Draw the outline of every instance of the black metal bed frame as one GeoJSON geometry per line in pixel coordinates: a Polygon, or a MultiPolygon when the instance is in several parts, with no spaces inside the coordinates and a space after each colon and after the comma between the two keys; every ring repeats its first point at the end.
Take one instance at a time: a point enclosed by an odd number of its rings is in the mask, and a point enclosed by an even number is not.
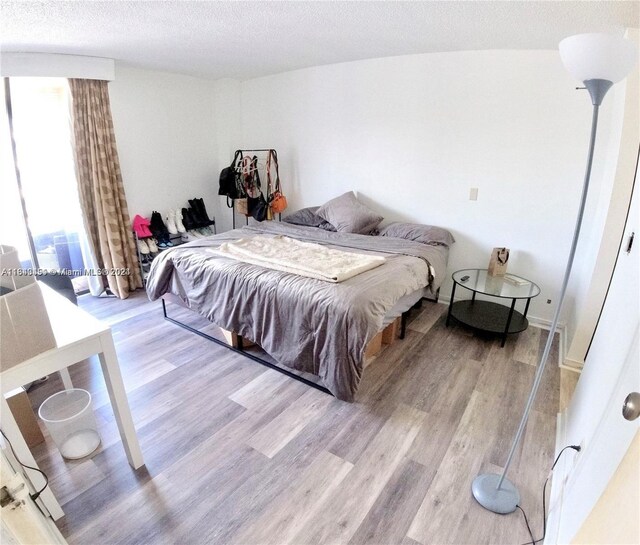
{"type": "MultiPolygon", "coordinates": [[[[243,345],[243,340],[242,336],[238,335],[238,346],[235,347],[223,341],[205,333],[168,315],[165,298],[161,298],[164,319],[201,337],[213,342],[260,364],[283,374],[291,378],[330,395],[334,395],[327,388],[308,379],[251,353],[245,351],[243,345]]],[[[424,300],[438,304],[439,294],[438,288],[435,300],[422,297],[416,304],[401,315],[401,326],[399,338],[404,339],[406,335],[407,320],[412,309],[420,309],[424,300]]]]}

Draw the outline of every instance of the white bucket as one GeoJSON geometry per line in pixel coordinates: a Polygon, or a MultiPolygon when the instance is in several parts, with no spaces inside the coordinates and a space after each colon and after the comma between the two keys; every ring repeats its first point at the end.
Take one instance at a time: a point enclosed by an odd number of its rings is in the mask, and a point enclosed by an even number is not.
{"type": "Polygon", "coordinates": [[[91,454],[99,445],[101,440],[97,430],[97,423],[91,405],[91,394],[83,389],[75,388],[56,393],[45,400],[41,405],[38,412],[40,418],[44,421],[48,431],[63,457],[69,459],[79,459],[91,454]]]}

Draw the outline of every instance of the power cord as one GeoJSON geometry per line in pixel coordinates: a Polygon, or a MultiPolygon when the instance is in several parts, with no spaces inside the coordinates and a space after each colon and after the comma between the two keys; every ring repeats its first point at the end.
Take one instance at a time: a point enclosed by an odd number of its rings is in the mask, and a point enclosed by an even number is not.
{"type": "Polygon", "coordinates": [[[576,445],[570,445],[563,448],[558,454],[544,483],[542,494],[543,518],[543,534],[541,538],[535,539],[526,514],[524,510],[521,506],[517,505],[517,508],[521,511],[524,518],[527,529],[531,539],[530,541],[520,545],[535,545],[545,539],[547,527],[546,524],[546,488],[553,471],[562,455],[566,450],[571,449],[577,452],[581,452],[581,447],[576,445]]]}
{"type": "Polygon", "coordinates": [[[34,502],[47,487],[49,483],[49,479],[46,473],[36,467],[33,467],[23,463],[18,457],[11,443],[5,434],[1,429],[0,432],[7,443],[8,444],[13,455],[19,464],[23,467],[39,473],[43,476],[45,480],[45,484],[39,491],[32,494],[30,492],[30,497],[34,502]]]}

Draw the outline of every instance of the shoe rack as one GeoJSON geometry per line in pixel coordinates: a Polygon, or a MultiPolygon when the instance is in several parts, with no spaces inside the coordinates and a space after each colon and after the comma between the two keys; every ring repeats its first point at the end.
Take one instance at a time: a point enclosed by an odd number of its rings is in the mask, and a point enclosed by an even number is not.
{"type": "Polygon", "coordinates": [[[152,254],[142,254],[139,249],[138,240],[145,240],[144,238],[140,239],[137,235],[135,231],[133,233],[135,238],[138,261],[143,283],[146,287],[146,282],[153,259],[162,252],[183,244],[191,240],[183,240],[184,234],[179,233],[175,234],[169,234],[169,239],[173,246],[164,248],[158,248],[158,253],[152,254]]]}

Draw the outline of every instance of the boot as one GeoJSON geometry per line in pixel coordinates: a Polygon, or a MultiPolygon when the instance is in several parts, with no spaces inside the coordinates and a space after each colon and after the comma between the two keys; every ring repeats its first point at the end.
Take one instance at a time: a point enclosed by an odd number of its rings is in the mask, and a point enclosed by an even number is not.
{"type": "Polygon", "coordinates": [[[168,242],[169,238],[169,233],[162,219],[161,215],[157,211],[153,211],[151,219],[151,224],[150,228],[154,236],[158,241],[159,243],[164,242],[168,242]]]}
{"type": "Polygon", "coordinates": [[[174,235],[178,234],[178,231],[175,218],[175,212],[171,209],[166,217],[166,225],[168,230],[170,234],[174,235]]]}
{"type": "Polygon", "coordinates": [[[188,213],[194,226],[194,229],[198,229],[202,227],[203,221],[194,209],[195,208],[192,207],[188,208],[188,213]]]}
{"type": "Polygon", "coordinates": [[[190,206],[190,211],[195,222],[198,228],[204,227],[206,221],[201,215],[199,210],[197,201],[194,199],[188,201],[190,206]]]}
{"type": "Polygon", "coordinates": [[[173,211],[176,225],[177,231],[182,234],[186,233],[186,229],[182,222],[182,212],[178,209],[177,209],[173,211]]]}
{"type": "Polygon", "coordinates": [[[214,224],[216,221],[209,219],[207,211],[204,202],[203,198],[194,198],[193,200],[196,204],[196,208],[197,208],[201,217],[204,221],[207,227],[214,224]]]}
{"type": "Polygon", "coordinates": [[[196,226],[190,213],[189,214],[189,209],[185,208],[182,208],[182,218],[183,224],[186,230],[189,231],[193,230],[196,226]]]}

